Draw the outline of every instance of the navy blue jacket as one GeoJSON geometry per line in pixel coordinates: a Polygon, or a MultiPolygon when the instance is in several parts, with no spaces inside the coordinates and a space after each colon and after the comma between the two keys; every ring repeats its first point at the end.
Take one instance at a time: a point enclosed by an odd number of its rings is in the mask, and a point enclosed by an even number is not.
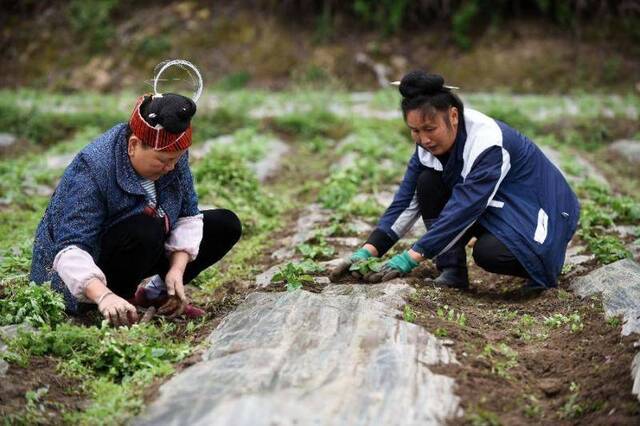
{"type": "Polygon", "coordinates": [[[452,189],[452,195],[431,228],[412,248],[427,258],[433,258],[451,248],[470,226],[478,222],[510,249],[535,281],[546,286],[555,286],[564,262],[566,248],[576,229],[580,207],[576,196],[561,173],[533,142],[507,125],[470,108],[464,111],[464,124],[459,127],[455,142],[447,163],[444,167],[436,157],[426,150],[418,146],[410,160],[403,180],[392,202],[380,220],[377,228],[395,242],[411,228],[420,214],[416,194],[417,178],[427,168],[442,171],[445,184],[452,189]]]}
{"type": "MultiPolygon", "coordinates": [[[[77,301],[51,266],[57,253],[66,247],[74,245],[89,253],[97,265],[100,254],[100,241],[104,232],[114,225],[133,215],[141,214],[147,205],[147,195],[130,161],[127,151],[126,124],[119,124],[104,133],[83,149],[66,169],[53,195],[37,230],[34,245],[30,280],[40,283],[50,281],[54,289],[63,293],[69,312],[77,312],[77,301]]],[[[158,204],[164,210],[172,230],[179,217],[199,215],[197,197],[188,163],[188,157],[186,153],[180,159],[173,170],[156,181],[158,204]]]]}

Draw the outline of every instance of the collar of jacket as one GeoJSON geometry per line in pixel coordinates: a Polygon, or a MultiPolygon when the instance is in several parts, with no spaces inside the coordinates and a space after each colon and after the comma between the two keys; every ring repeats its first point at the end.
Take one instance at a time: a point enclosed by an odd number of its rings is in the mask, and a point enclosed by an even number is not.
{"type": "MultiPolygon", "coordinates": [[[[142,186],[139,176],[132,166],[127,150],[128,144],[126,138],[126,125],[124,125],[118,134],[115,146],[116,179],[120,187],[124,190],[130,193],[139,195],[146,196],[146,192],[142,186]]],[[[175,179],[178,167],[156,181],[156,189],[159,192],[175,179]]]]}
{"type": "Polygon", "coordinates": [[[464,117],[460,118],[455,141],[455,156],[457,161],[463,161],[463,156],[465,144],[467,138],[466,125],[465,127],[464,117]]]}

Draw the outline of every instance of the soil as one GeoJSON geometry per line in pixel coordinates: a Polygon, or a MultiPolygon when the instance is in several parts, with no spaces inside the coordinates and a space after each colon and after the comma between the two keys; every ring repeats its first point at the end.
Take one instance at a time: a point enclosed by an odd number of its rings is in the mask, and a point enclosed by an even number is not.
{"type": "Polygon", "coordinates": [[[0,416],[6,424],[12,424],[11,415],[23,412],[27,403],[25,395],[27,391],[33,391],[43,388],[48,389],[39,399],[34,408],[38,416],[30,420],[34,423],[38,421],[44,424],[61,424],[61,415],[66,411],[79,411],[86,408],[86,396],[79,381],[62,375],[56,372],[58,361],[49,357],[32,357],[28,366],[22,367],[12,363],[7,373],[0,381],[0,416]]]}
{"type": "Polygon", "coordinates": [[[633,385],[630,373],[631,362],[637,351],[632,344],[639,336],[621,337],[621,325],[611,325],[604,319],[601,301],[596,298],[582,299],[567,291],[568,280],[561,280],[557,289],[550,289],[536,296],[520,297],[517,290],[524,280],[490,274],[475,266],[470,267],[471,290],[465,291],[433,288],[420,279],[412,279],[419,292],[408,302],[417,315],[416,323],[444,337],[455,352],[460,365],[433,367],[435,371],[455,378],[465,415],[450,424],[467,424],[479,419],[499,418],[501,424],[637,424],[640,420],[640,403],[629,391],[633,385]],[[567,316],[579,312],[583,329],[573,332],[567,324],[553,329],[544,325],[544,319],[558,313],[567,316]],[[496,354],[490,357],[483,353],[487,345],[497,347],[504,343],[517,354],[515,366],[501,371],[499,365],[508,362],[508,357],[496,354]],[[468,320],[464,326],[437,316],[438,308],[446,305],[457,313],[463,313],[468,320]],[[531,315],[538,324],[528,330],[534,336],[529,338],[520,323],[523,314],[531,315]],[[535,333],[548,333],[548,337],[536,337],[535,333]]]}

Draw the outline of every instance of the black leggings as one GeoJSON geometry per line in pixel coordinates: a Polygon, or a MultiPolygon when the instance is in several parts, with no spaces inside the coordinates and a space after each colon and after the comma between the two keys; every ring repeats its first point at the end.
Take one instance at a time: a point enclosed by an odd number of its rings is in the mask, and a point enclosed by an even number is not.
{"type": "MultiPolygon", "coordinates": [[[[107,279],[108,287],[115,293],[124,298],[132,298],[138,285],[144,278],[157,274],[164,278],[170,267],[169,260],[165,254],[164,245],[166,238],[163,222],[157,218],[141,214],[126,219],[110,228],[104,235],[101,242],[101,253],[97,264],[104,273],[107,279]]],[[[205,269],[221,259],[235,244],[240,238],[242,229],[239,219],[233,212],[223,209],[203,211],[203,236],[197,257],[187,264],[183,279],[185,285],[205,269]]]]}
{"type": "MultiPolygon", "coordinates": [[[[490,272],[500,274],[528,278],[529,274],[517,259],[506,246],[477,222],[472,226],[467,231],[450,250],[442,254],[436,258],[436,266],[441,270],[446,267],[466,265],[466,254],[464,248],[472,237],[478,238],[473,249],[473,257],[477,265],[490,272]]],[[[444,183],[442,179],[442,173],[428,168],[420,174],[417,184],[417,197],[423,221],[428,229],[438,216],[451,196],[451,191],[444,183]]]]}

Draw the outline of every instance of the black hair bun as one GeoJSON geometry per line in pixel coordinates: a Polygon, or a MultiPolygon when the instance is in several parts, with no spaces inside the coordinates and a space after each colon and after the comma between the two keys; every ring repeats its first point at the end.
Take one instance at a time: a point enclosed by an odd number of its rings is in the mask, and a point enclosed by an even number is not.
{"type": "Polygon", "coordinates": [[[196,111],[196,105],[192,99],[181,95],[170,93],[166,93],[161,96],[151,97],[147,97],[140,107],[141,114],[144,120],[152,126],[160,125],[169,132],[178,134],[183,132],[189,127],[191,119],[194,115],[196,111]]]}
{"type": "Polygon", "coordinates": [[[420,70],[414,70],[405,75],[402,79],[399,88],[399,90],[403,97],[408,98],[413,98],[418,96],[433,95],[443,91],[444,79],[442,76],[435,74],[429,74],[420,70]]]}

